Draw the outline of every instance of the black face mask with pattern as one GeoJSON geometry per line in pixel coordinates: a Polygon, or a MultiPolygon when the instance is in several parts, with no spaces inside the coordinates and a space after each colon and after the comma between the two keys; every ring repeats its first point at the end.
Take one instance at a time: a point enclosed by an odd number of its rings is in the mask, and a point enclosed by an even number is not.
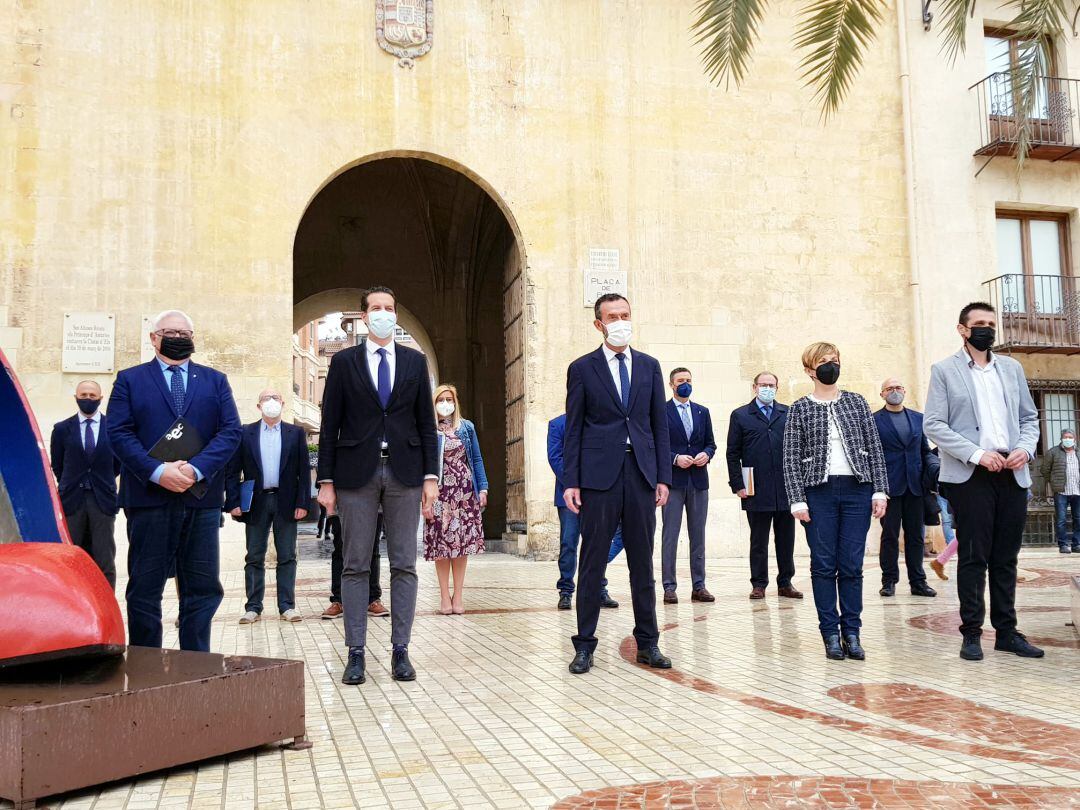
{"type": "Polygon", "coordinates": [[[822,364],[816,368],[816,376],[818,380],[825,385],[832,385],[836,383],[840,375],[840,363],[833,361],[822,364]]]}

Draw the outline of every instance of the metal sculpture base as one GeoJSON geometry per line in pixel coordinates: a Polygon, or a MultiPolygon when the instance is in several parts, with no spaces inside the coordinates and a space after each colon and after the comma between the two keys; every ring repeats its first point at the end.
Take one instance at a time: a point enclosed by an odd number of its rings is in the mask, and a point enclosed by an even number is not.
{"type": "Polygon", "coordinates": [[[17,810],[33,807],[40,798],[286,740],[294,750],[311,747],[305,736],[304,662],[136,647],[129,647],[123,657],[0,673],[0,796],[14,801],[17,810]]]}

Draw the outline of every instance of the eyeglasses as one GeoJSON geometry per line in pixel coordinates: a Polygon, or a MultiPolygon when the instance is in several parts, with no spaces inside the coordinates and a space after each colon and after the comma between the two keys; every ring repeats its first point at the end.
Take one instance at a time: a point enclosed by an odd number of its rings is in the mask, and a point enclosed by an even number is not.
{"type": "Polygon", "coordinates": [[[160,337],[192,339],[194,334],[193,331],[189,330],[161,329],[154,333],[160,337]]]}
{"type": "Polygon", "coordinates": [[[900,392],[904,392],[907,390],[902,386],[894,386],[883,389],[885,393],[900,392]]]}

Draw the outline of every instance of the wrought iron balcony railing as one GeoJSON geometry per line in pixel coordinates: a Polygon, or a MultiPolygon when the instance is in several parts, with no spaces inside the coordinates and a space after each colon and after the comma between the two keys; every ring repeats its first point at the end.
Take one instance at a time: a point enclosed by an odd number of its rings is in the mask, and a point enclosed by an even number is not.
{"type": "MultiPolygon", "coordinates": [[[[1080,80],[1055,77],[1039,77],[1037,81],[1035,110],[1030,122],[1032,135],[1028,157],[1053,161],[1063,160],[1080,161],[1080,80]]],[[[979,107],[980,137],[976,155],[1016,155],[1019,135],[1019,120],[1017,114],[1017,99],[1010,73],[994,73],[969,88],[975,91],[979,107]]]]}
{"type": "Polygon", "coordinates": [[[1080,354],[1080,293],[1076,277],[1064,276],[1010,274],[997,277],[984,283],[987,301],[995,306],[998,314],[997,344],[994,349],[1033,353],[1080,354]]]}

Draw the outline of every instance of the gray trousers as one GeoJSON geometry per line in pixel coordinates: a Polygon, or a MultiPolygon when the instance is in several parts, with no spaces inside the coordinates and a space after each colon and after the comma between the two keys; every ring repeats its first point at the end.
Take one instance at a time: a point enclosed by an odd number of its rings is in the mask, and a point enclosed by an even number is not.
{"type": "Polygon", "coordinates": [[[422,487],[405,487],[394,476],[387,460],[382,460],[370,482],[361,488],[337,490],[337,507],[341,520],[343,539],[342,605],[344,613],[345,639],[348,646],[365,646],[369,599],[369,577],[373,545],[376,541],[376,528],[380,504],[382,508],[388,561],[391,570],[390,585],[392,612],[391,642],[395,645],[409,644],[417,594],[416,558],[417,554],[417,535],[420,518],[422,487]]]}
{"type": "Polygon", "coordinates": [[[708,510],[709,492],[688,487],[687,489],[670,489],[668,503],[662,508],[662,579],[664,591],[676,591],[676,558],[684,508],[686,512],[690,549],[690,562],[693,590],[703,589],[705,585],[705,530],[708,510]]]}

